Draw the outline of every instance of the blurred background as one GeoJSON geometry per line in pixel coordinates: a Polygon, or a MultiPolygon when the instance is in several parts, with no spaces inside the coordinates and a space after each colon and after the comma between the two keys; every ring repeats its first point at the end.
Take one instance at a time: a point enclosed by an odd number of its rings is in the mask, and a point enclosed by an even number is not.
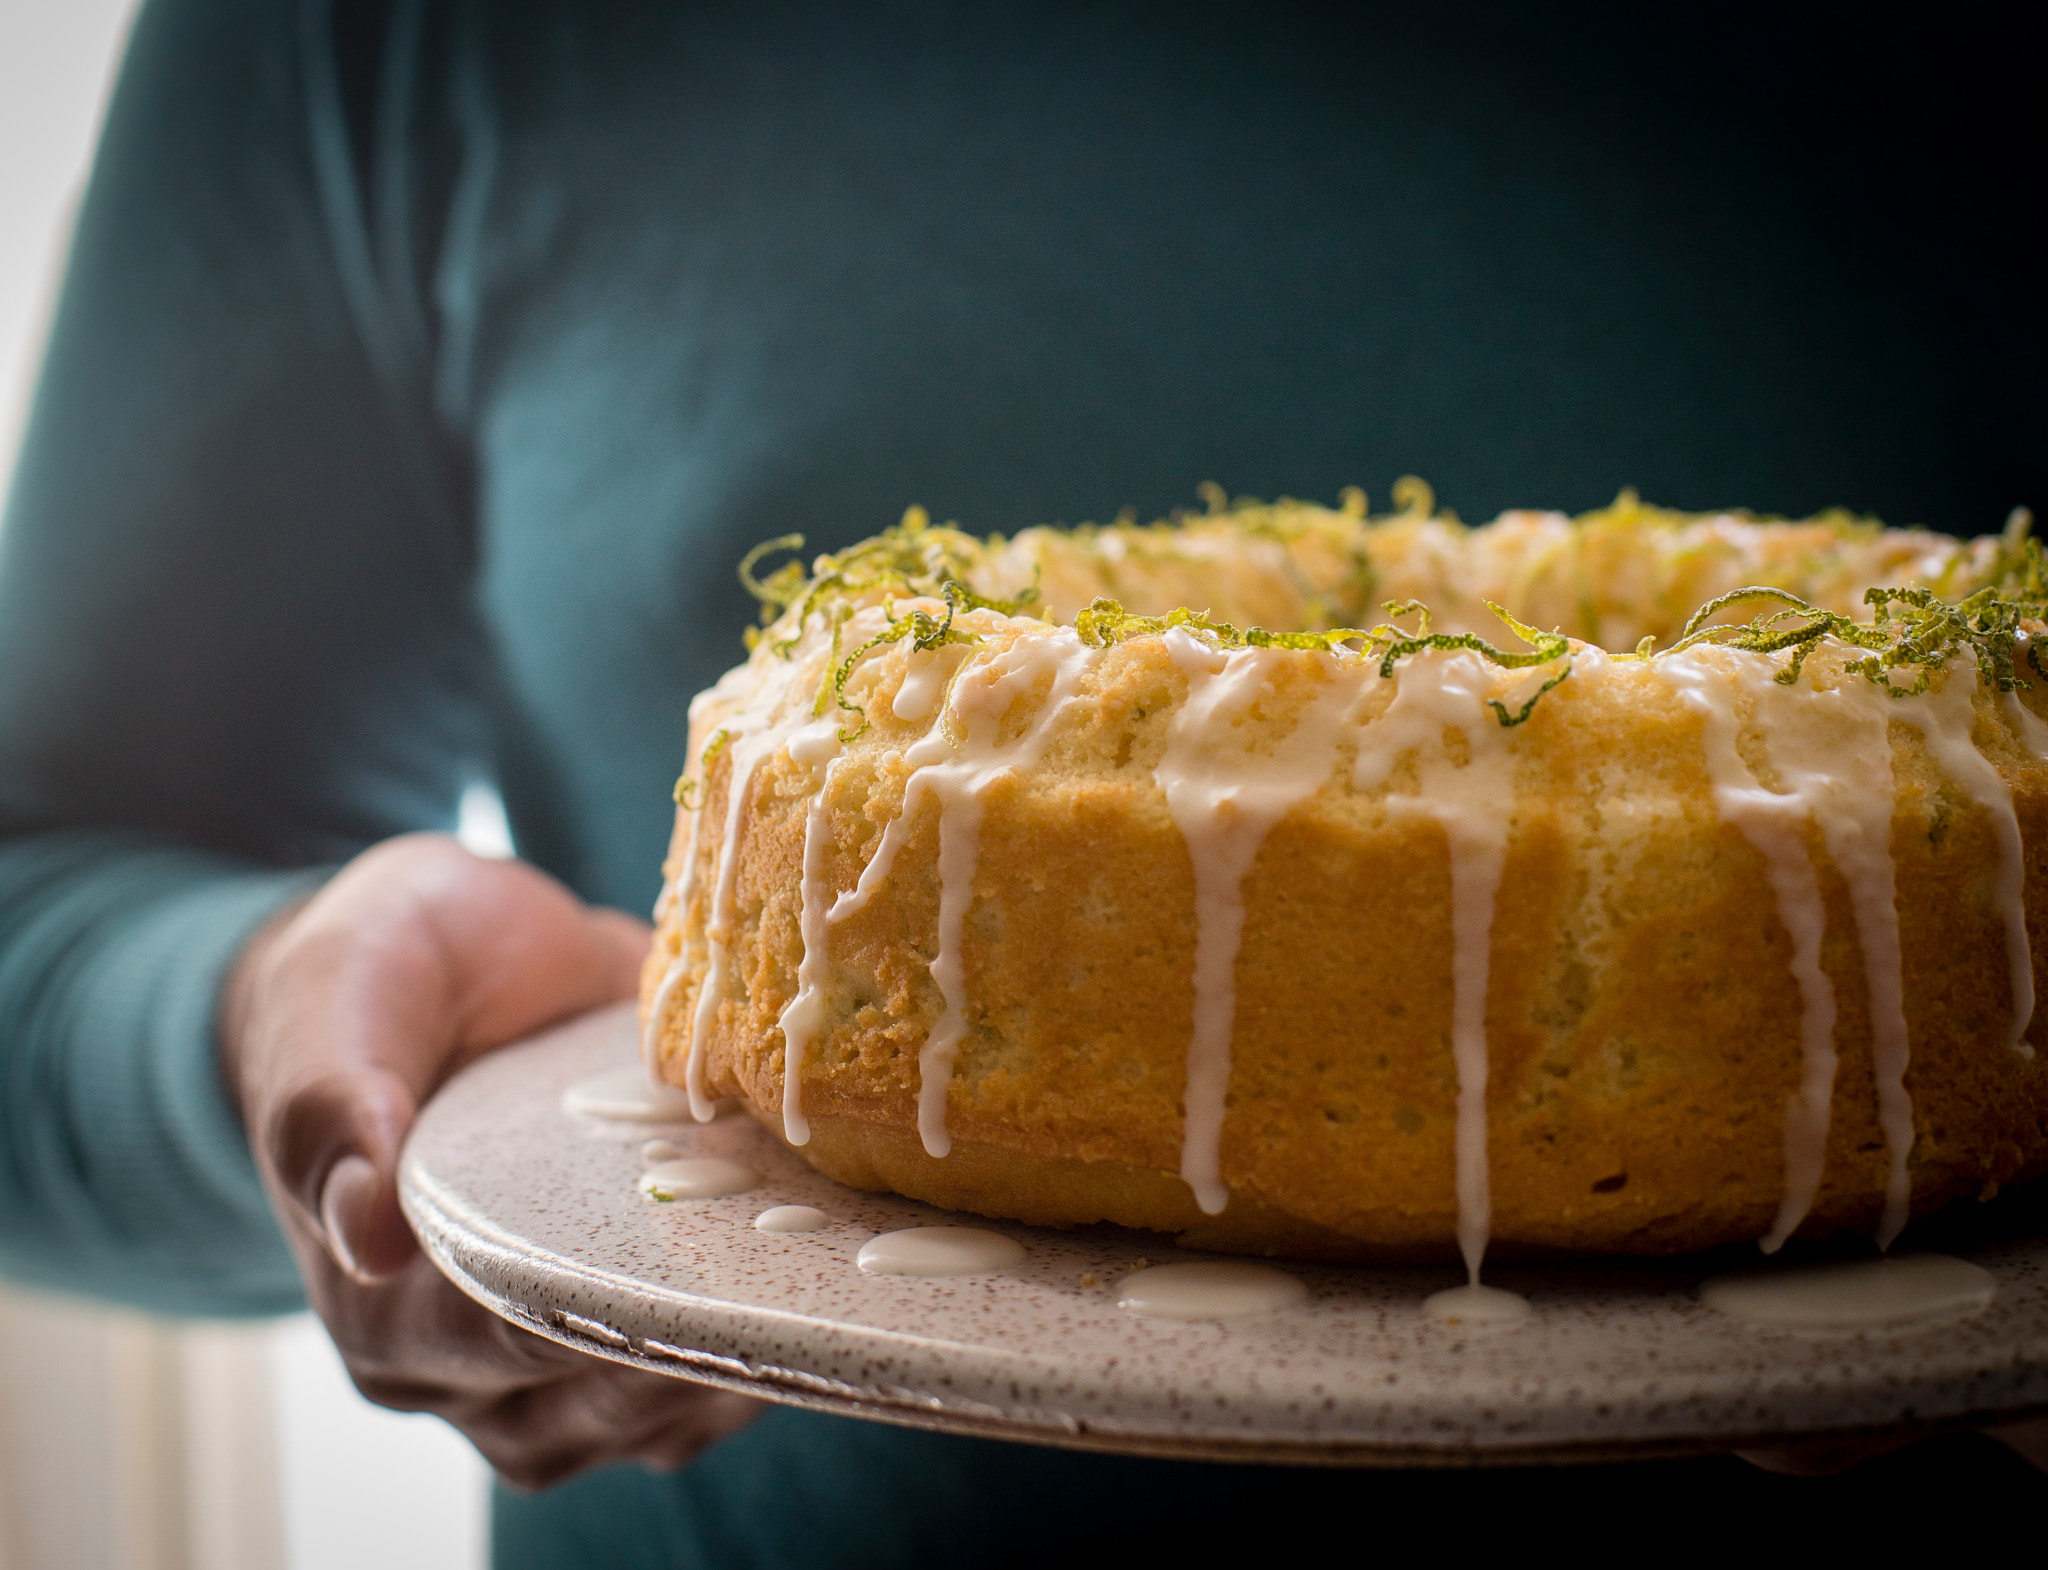
{"type": "MultiPolygon", "coordinates": [[[[486,1468],[466,1443],[434,1418],[385,1413],[358,1397],[318,1325],[308,1315],[281,1322],[224,1325],[165,1322],[0,1285],[0,1570],[336,1570],[373,1565],[389,1570],[470,1570],[485,1563],[486,1468]]],[[[10,474],[48,317],[104,102],[133,10],[133,0],[0,0],[0,474],[10,474]]],[[[465,801],[464,832],[478,850],[505,852],[502,813],[483,795],[465,801]]]]}

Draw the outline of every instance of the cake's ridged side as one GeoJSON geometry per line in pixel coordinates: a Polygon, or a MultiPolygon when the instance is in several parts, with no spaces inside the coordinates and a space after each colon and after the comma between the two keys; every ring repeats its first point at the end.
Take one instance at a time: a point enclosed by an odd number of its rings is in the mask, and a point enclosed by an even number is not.
{"type": "MultiPolygon", "coordinates": [[[[988,787],[964,943],[970,1023],[946,1104],[954,1154],[930,1158],[917,1143],[918,1051],[942,1006],[931,972],[939,899],[937,806],[922,802],[882,895],[832,928],[828,1025],[811,1045],[801,1088],[819,1166],[842,1179],[1021,1220],[1191,1228],[1205,1246],[1323,1256],[1446,1251],[1455,1232],[1450,898],[1444,829],[1348,785],[1347,753],[1322,789],[1273,828],[1248,875],[1222,1170],[1233,1208],[1204,1219],[1178,1180],[1196,941],[1191,856],[1152,776],[1186,685],[1158,638],[1138,638],[1090,657],[1085,696],[1054,727],[1039,768],[988,787]]],[[[1717,811],[1703,767],[1700,725],[1650,667],[1592,659],[1511,735],[1516,793],[1490,957],[1488,1110],[1494,1238],[1507,1247],[1659,1253],[1755,1238],[1770,1228],[1783,1188],[1785,1105],[1801,1074],[1800,999],[1762,855],[1717,811]]],[[[2028,1061],[2005,1044],[2011,1009],[1991,816],[1940,774],[1913,726],[1890,724],[1897,788],[1892,837],[1910,1042],[1916,1212],[2048,1165],[2048,1053],[2028,1061]]],[[[780,1015],[796,985],[805,809],[820,776],[777,751],[755,770],[741,817],[728,984],[704,1044],[710,1084],[778,1126],[783,1099],[780,1015]]],[[[1836,1073],[1822,1187],[1803,1233],[1873,1227],[1882,1203],[1887,1152],[1878,1122],[1861,954],[1846,889],[1815,831],[1808,836],[1828,913],[1823,962],[1838,1001],[1836,1073]]],[[[864,662],[850,688],[872,721],[832,770],[825,884],[850,890],[904,797],[906,748],[928,728],[889,713],[907,658],[899,646],[864,662]]],[[[2048,932],[2048,767],[2021,747],[1999,705],[1978,694],[1976,740],[2014,789],[2026,859],[2026,899],[2038,981],[2048,932]]],[[[647,976],[650,995],[689,931],[697,987],[718,835],[700,832],[692,891],[665,915],[647,976]]],[[[1304,653],[1250,722],[1282,736],[1335,662],[1304,653]]],[[[680,1082],[696,998],[668,1011],[659,1042],[665,1073],[680,1082]]],[[[733,769],[721,754],[703,778],[705,825],[724,823],[733,769]]],[[[1391,684],[1361,673],[1366,714],[1385,708],[1391,684]]],[[[979,660],[1025,630],[941,656],[979,660]]],[[[719,716],[707,709],[691,747],[700,752],[719,716]]],[[[1808,681],[1845,679],[1816,655],[1808,681]]]]}

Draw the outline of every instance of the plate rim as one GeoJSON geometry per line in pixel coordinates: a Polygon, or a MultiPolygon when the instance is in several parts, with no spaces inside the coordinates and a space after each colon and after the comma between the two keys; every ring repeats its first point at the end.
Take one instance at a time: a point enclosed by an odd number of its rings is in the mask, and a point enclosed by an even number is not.
{"type": "MultiPolygon", "coordinates": [[[[1902,1419],[1879,1423],[1776,1423],[1757,1428],[1577,1438],[1457,1434],[1441,1441],[1321,1432],[1296,1438],[1173,1430],[1102,1414],[1079,1416],[886,1385],[861,1385],[785,1362],[671,1344],[568,1309],[537,1307],[522,1294],[514,1261],[578,1287],[592,1300],[635,1288],[703,1319],[750,1317],[815,1325],[907,1347],[932,1338],[769,1306],[733,1302],[603,1269],[511,1233],[465,1208],[419,1160],[414,1139],[409,1137],[400,1165],[400,1203],[434,1266],[467,1296],[502,1319],[559,1344],[608,1361],[805,1410],[966,1436],[1028,1442],[1084,1451],[1230,1463],[1410,1469],[1578,1465],[1722,1454],[1737,1450],[1929,1434],[2048,1418],[2048,1397],[1971,1405],[1926,1416],[1913,1401],[1915,1381],[1901,1382],[1902,1419]]],[[[623,1010],[617,1007],[579,1016],[502,1050],[535,1047],[623,1010]]],[[[464,1069],[423,1111],[414,1133],[429,1123],[450,1086],[501,1055],[495,1052],[464,1069]]],[[[1936,1321],[1888,1333],[1915,1334],[1939,1327],[1936,1321]]],[[[562,1088],[548,1081],[544,1092],[552,1105],[562,1088]]]]}

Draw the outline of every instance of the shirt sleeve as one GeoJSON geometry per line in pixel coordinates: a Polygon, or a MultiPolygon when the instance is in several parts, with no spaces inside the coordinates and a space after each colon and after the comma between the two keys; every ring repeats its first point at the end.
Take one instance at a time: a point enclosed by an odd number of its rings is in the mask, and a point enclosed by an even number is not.
{"type": "Polygon", "coordinates": [[[461,784],[480,770],[485,661],[471,606],[459,446],[426,412],[420,362],[378,273],[363,217],[382,20],[394,8],[244,0],[155,0],[139,16],[94,167],[0,537],[0,1270],[161,1311],[258,1314],[294,1306],[298,1283],[214,1064],[222,978],[251,931],[331,864],[396,831],[449,825],[461,784]]]}

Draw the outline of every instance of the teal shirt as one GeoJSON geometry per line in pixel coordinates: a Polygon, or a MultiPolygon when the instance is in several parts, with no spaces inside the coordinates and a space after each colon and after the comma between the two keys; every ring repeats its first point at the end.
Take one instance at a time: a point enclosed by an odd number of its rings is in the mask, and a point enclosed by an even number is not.
{"type": "MultiPolygon", "coordinates": [[[[653,5],[597,0],[160,0],[145,7],[112,104],[0,541],[0,1266],[21,1277],[178,1313],[270,1313],[298,1303],[297,1284],[212,1064],[219,979],[251,928],[321,869],[396,831],[446,825],[466,780],[499,782],[523,853],[591,899],[644,909],[654,894],[689,697],[735,659],[748,609],[731,569],[747,545],[795,529],[827,548],[873,533],[914,502],[982,531],[1172,509],[1210,478],[1239,493],[1320,496],[1418,471],[1469,518],[1519,504],[1590,507],[1630,483],[1661,502],[1803,512],[1832,504],[1973,532],[2044,496],[2038,96],[2024,45],[1965,17],[1903,33],[1777,8],[1618,20],[1604,6],[653,5]]],[[[1026,1508],[1017,1478],[1098,1501],[1119,1477],[1160,1510],[1211,1474],[932,1440],[786,1414],[669,1484],[661,1505],[718,1560],[854,1553],[840,1488],[911,1468],[938,1481],[895,1492],[895,1531],[1026,1508]],[[773,1525],[717,1515],[771,1468],[806,1479],[773,1525]]],[[[1267,1472],[1310,1501],[1353,1485],[1267,1472]]]]}

